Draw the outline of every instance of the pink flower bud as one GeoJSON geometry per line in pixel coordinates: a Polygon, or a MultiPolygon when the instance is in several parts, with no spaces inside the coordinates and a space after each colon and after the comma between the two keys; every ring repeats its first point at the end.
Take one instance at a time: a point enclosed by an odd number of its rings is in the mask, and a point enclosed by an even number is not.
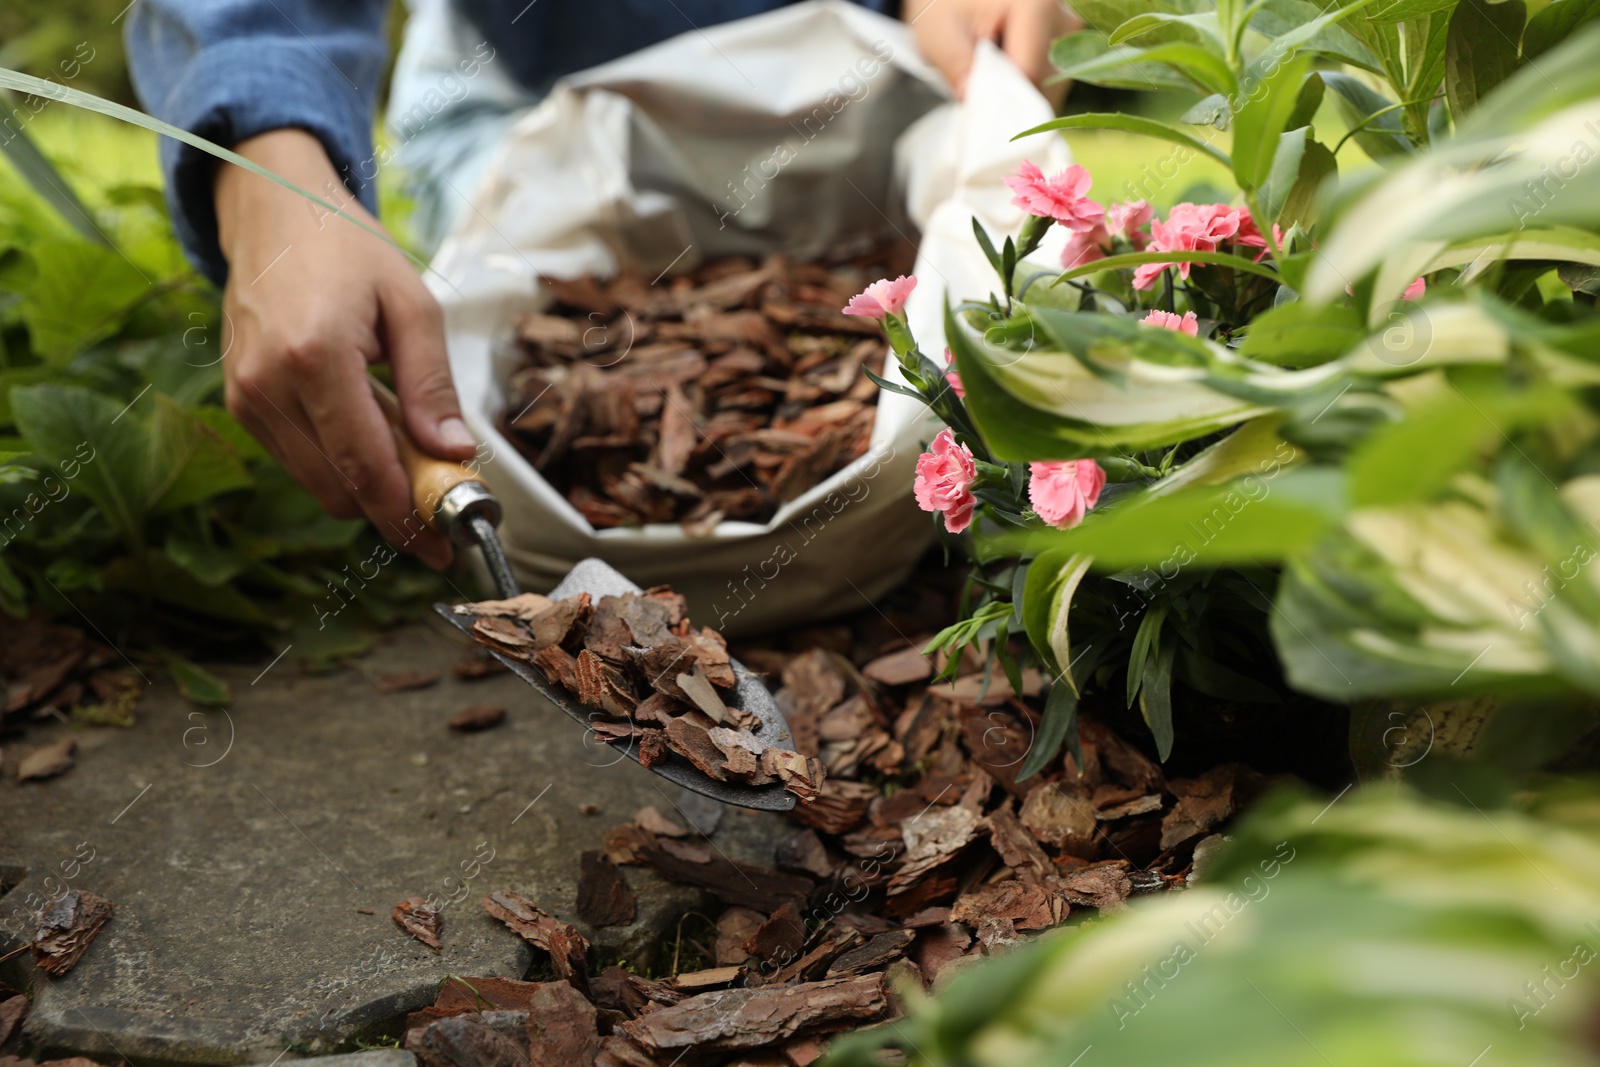
{"type": "Polygon", "coordinates": [[[871,284],[861,293],[854,296],[843,310],[843,314],[880,319],[890,315],[898,315],[918,283],[915,276],[901,276],[893,280],[881,279],[871,284]]]}
{"type": "Polygon", "coordinates": [[[1145,324],[1180,332],[1194,337],[1198,337],[1198,321],[1196,313],[1192,311],[1187,312],[1181,317],[1174,313],[1158,309],[1150,312],[1141,322],[1145,324]]]}

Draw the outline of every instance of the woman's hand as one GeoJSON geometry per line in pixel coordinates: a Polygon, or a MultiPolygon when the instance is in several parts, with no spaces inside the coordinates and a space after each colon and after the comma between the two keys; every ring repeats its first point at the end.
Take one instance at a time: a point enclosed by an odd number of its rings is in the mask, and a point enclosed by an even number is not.
{"type": "Polygon", "coordinates": [[[949,81],[959,99],[963,97],[978,40],[995,40],[1018,67],[1038,86],[1051,72],[1047,54],[1054,39],[1082,28],[1082,21],[1059,0],[904,0],[903,19],[911,25],[920,51],[949,81]]]}
{"type": "MultiPolygon", "coordinates": [[[[422,449],[442,458],[465,461],[475,453],[475,443],[461,416],[446,357],[442,311],[405,256],[386,242],[269,180],[226,163],[218,172],[215,195],[221,247],[230,269],[225,295],[225,396],[228,409],[336,518],[368,517],[383,536],[437,568],[449,563],[452,553],[448,541],[420,523],[391,432],[368,386],[367,364],[389,361],[407,428],[422,449]]],[[[236,151],[378,229],[378,224],[347,192],[318,140],[303,131],[284,128],[237,144],[236,151]]]]}

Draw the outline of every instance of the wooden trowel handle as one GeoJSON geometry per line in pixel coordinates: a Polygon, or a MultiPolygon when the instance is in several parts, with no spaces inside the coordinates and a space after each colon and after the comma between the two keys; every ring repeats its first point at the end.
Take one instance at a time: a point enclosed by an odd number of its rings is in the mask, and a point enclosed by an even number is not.
{"type": "Polygon", "coordinates": [[[471,473],[463,463],[440,459],[425,452],[414,442],[405,427],[397,398],[385,385],[375,379],[369,379],[374,394],[392,430],[400,460],[407,474],[414,505],[420,518],[430,527],[450,536],[452,531],[441,529],[437,523],[439,509],[447,494],[461,484],[471,482],[488,488],[481,478],[471,473]]]}

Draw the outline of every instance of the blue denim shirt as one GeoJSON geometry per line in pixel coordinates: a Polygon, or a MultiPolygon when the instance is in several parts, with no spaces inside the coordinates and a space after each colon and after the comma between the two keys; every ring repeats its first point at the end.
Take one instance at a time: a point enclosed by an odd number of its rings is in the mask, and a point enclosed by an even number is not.
{"type": "MultiPolygon", "coordinates": [[[[134,86],[153,115],[227,147],[273,128],[298,127],[318,136],[338,171],[367,208],[376,212],[376,186],[358,175],[353,164],[371,158],[374,109],[385,66],[387,0],[144,0],[131,11],[125,38],[134,86]]],[[[540,96],[557,79],[688,31],[786,6],[785,0],[455,0],[460,13],[475,25],[518,83],[540,96]]],[[[161,157],[175,229],[192,263],[220,285],[228,269],[219,251],[212,193],[214,159],[200,151],[163,138],[161,157]]],[[[855,0],[863,6],[891,15],[899,0],[855,0]]]]}

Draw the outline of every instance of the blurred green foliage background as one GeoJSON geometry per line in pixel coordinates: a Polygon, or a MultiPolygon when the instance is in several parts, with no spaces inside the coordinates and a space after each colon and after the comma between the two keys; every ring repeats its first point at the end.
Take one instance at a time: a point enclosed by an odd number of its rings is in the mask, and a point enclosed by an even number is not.
{"type": "Polygon", "coordinates": [[[127,104],[135,103],[122,44],[122,33],[126,11],[133,6],[125,0],[10,0],[0,7],[0,65],[39,77],[67,81],[69,67],[64,67],[85,44],[93,55],[69,81],[74,87],[127,104]]]}

